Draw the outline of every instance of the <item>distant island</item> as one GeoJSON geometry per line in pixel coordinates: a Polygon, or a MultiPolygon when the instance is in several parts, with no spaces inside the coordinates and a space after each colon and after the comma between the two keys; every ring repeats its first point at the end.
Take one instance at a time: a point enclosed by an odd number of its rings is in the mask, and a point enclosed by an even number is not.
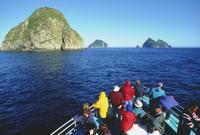
{"type": "Polygon", "coordinates": [[[16,51],[14,50],[23,51],[45,50],[61,50],[76,49],[80,49],[84,48],[83,41],[81,37],[76,31],[71,28],[64,16],[64,15],[57,10],[52,8],[46,7],[44,7],[39,9],[32,13],[33,14],[24,21],[10,30],[6,36],[2,44],[1,50],[6,51],[16,51]]]}
{"type": "Polygon", "coordinates": [[[168,44],[168,43],[164,41],[159,39],[156,41],[150,38],[149,38],[143,43],[142,47],[145,48],[171,48],[172,46],[168,44]]]}
{"type": "Polygon", "coordinates": [[[136,45],[136,48],[142,48],[138,45],[136,45]]]}
{"type": "Polygon", "coordinates": [[[87,47],[89,48],[107,48],[108,46],[108,44],[102,40],[96,40],[87,47]]]}

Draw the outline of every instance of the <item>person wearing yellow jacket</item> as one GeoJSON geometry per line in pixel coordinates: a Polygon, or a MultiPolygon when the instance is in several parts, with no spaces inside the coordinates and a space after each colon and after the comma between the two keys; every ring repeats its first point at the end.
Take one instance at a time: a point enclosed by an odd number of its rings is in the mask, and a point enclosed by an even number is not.
{"type": "Polygon", "coordinates": [[[97,108],[98,110],[99,108],[99,114],[102,119],[106,119],[108,115],[109,108],[109,104],[108,99],[105,92],[103,91],[102,91],[99,96],[99,97],[98,101],[94,104],[93,103],[93,107],[97,108]]]}

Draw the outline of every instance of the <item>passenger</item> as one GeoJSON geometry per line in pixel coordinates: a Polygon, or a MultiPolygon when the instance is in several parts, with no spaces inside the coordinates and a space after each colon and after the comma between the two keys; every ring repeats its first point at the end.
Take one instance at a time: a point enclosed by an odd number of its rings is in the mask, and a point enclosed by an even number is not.
{"type": "Polygon", "coordinates": [[[128,79],[128,82],[127,80],[122,88],[123,99],[125,103],[126,106],[128,103],[131,105],[131,109],[132,107],[132,103],[133,105],[132,101],[135,95],[135,91],[133,87],[132,88],[131,83],[128,79]]]}
{"type": "Polygon", "coordinates": [[[135,96],[136,98],[140,98],[143,97],[144,92],[144,88],[140,81],[141,80],[137,80],[134,87],[135,89],[135,96]]]}
{"type": "MultiPolygon", "coordinates": [[[[163,96],[165,96],[165,91],[162,89],[163,85],[160,81],[158,84],[158,87],[152,88],[149,93],[150,101],[150,106],[149,104],[150,108],[150,109],[155,105],[160,103],[159,98],[163,96]]],[[[150,111],[152,111],[151,109],[150,111]]]]}
{"type": "Polygon", "coordinates": [[[101,123],[99,126],[98,135],[111,135],[111,133],[108,128],[106,124],[105,123],[101,123]]]}
{"type": "Polygon", "coordinates": [[[111,102],[112,106],[113,114],[114,118],[118,118],[116,119],[121,120],[120,113],[118,109],[119,106],[123,104],[123,97],[121,93],[120,91],[119,93],[120,87],[119,86],[115,86],[113,91],[110,93],[109,98],[111,102]]]}
{"type": "Polygon", "coordinates": [[[101,118],[104,123],[108,123],[106,121],[106,119],[108,115],[109,108],[109,104],[108,99],[105,92],[102,91],[99,96],[99,97],[98,101],[94,104],[93,103],[93,107],[97,108],[98,110],[99,108],[99,114],[101,118]]]}
{"type": "Polygon", "coordinates": [[[73,119],[74,121],[79,122],[80,122],[83,127],[83,134],[86,135],[87,133],[86,134],[87,130],[86,125],[89,123],[94,123],[92,124],[97,125],[97,123],[92,113],[91,112],[90,107],[89,109],[89,104],[88,103],[84,103],[83,106],[83,115],[79,116],[75,116],[73,119]]]}
{"type": "Polygon", "coordinates": [[[122,133],[125,134],[127,133],[125,132],[127,132],[132,128],[134,123],[136,120],[136,115],[132,112],[132,108],[130,104],[128,103],[126,106],[126,110],[124,110],[124,109],[121,105],[120,107],[121,109],[120,110],[122,117],[121,123],[120,126],[121,124],[120,128],[122,133]]]}
{"type": "Polygon", "coordinates": [[[154,106],[154,112],[153,112],[150,125],[151,125],[151,132],[154,132],[159,131],[160,134],[164,134],[165,122],[165,113],[162,112],[162,106],[158,104],[154,106]]]}
{"type": "Polygon", "coordinates": [[[197,129],[198,134],[200,134],[200,117],[199,108],[197,104],[198,103],[192,102],[189,107],[187,107],[184,111],[183,115],[181,117],[179,125],[179,131],[178,129],[179,133],[177,134],[182,135],[189,135],[189,134],[192,128],[193,129],[197,129]]]}
{"type": "Polygon", "coordinates": [[[142,109],[143,103],[138,99],[137,99],[134,105],[136,106],[134,107],[133,111],[137,117],[137,119],[141,119],[140,120],[145,116],[146,112],[142,109]]]}
{"type": "Polygon", "coordinates": [[[152,89],[151,89],[149,94],[150,98],[154,99],[162,96],[165,96],[165,91],[162,89],[163,85],[160,81],[158,84],[158,87],[156,87],[152,89]]]}
{"type": "Polygon", "coordinates": [[[87,123],[86,126],[86,135],[96,135],[97,129],[96,125],[93,123],[87,123]]]}

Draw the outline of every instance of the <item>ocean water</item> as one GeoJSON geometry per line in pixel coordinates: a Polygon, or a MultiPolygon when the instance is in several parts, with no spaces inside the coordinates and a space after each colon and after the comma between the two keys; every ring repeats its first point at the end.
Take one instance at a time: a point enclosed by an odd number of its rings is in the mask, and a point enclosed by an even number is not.
{"type": "Polygon", "coordinates": [[[0,52],[0,135],[43,135],[48,134],[54,130],[75,114],[80,112],[82,103],[85,102],[93,103],[97,100],[99,92],[104,90],[109,93],[115,85],[122,85],[127,78],[133,82],[139,78],[146,87],[154,87],[157,82],[160,81],[164,83],[165,92],[172,93],[179,103],[183,106],[187,105],[192,100],[200,101],[200,48],[194,48],[150,49],[116,48],[110,48],[108,49],[88,49],[79,51],[59,52],[0,52]]]}

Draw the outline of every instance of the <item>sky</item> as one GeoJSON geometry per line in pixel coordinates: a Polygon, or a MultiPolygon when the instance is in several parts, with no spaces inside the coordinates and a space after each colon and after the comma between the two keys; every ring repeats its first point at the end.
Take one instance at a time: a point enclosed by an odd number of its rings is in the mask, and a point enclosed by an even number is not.
{"type": "Polygon", "coordinates": [[[84,40],[85,47],[87,46],[96,39],[101,39],[108,43],[112,47],[135,47],[137,44],[142,45],[145,40],[150,37],[156,40],[161,39],[176,47],[200,47],[200,0],[0,0],[0,46],[9,30],[23,21],[32,14],[33,11],[41,7],[51,7],[56,9],[63,13],[72,28],[78,32],[84,40]]]}

